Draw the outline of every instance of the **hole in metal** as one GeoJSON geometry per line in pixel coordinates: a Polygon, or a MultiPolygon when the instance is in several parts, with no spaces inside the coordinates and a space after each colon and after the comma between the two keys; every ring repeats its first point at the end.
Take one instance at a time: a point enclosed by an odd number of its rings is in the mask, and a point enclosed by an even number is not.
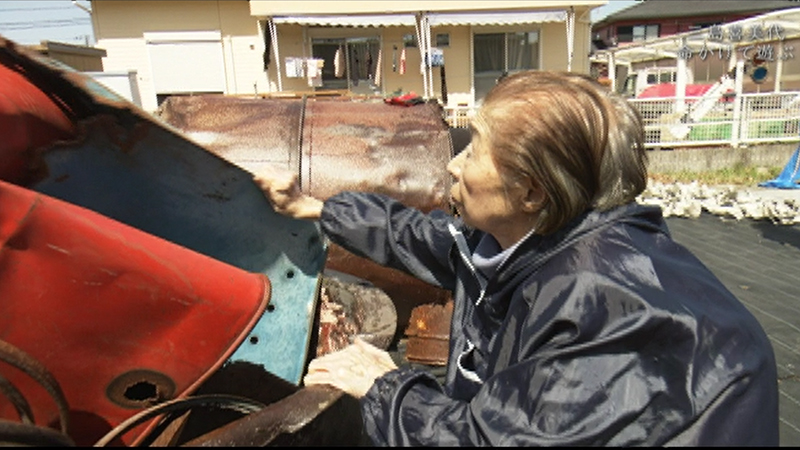
{"type": "Polygon", "coordinates": [[[125,398],[134,401],[154,401],[158,400],[157,390],[155,384],[144,381],[133,384],[126,389],[124,394],[125,398]]]}
{"type": "Polygon", "coordinates": [[[269,304],[268,306],[267,304],[266,311],[269,312],[273,312],[275,308],[275,306],[271,304],[269,304]]]}
{"type": "Polygon", "coordinates": [[[256,336],[251,336],[249,340],[250,343],[254,345],[258,344],[259,340],[260,339],[256,336]]]}
{"type": "Polygon", "coordinates": [[[165,374],[147,369],[135,369],[119,375],[111,381],[106,389],[106,397],[116,405],[126,408],[137,409],[155,404],[172,398],[176,390],[176,386],[173,380],[165,374]]]}
{"type": "Polygon", "coordinates": [[[286,274],[287,278],[291,279],[292,278],[293,278],[295,274],[293,270],[289,270],[286,274]]]}

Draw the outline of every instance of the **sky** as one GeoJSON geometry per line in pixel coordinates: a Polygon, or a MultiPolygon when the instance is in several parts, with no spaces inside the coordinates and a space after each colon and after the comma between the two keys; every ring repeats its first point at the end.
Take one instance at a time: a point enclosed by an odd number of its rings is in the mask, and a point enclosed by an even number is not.
{"type": "MultiPolygon", "coordinates": [[[[37,44],[45,40],[81,45],[94,45],[95,41],[92,28],[90,14],[73,4],[72,0],[0,0],[0,34],[6,38],[21,44],[37,44]]],[[[636,0],[610,0],[608,4],[592,11],[591,17],[593,21],[598,21],[610,14],[619,10],[635,4],[636,0]]],[[[77,3],[87,9],[91,7],[89,0],[78,0],[77,3]]]]}
{"type": "Polygon", "coordinates": [[[637,3],[637,0],[610,0],[607,4],[601,7],[593,9],[591,13],[591,18],[592,22],[597,22],[603,19],[610,14],[614,13],[622,9],[624,9],[637,3]]]}
{"type": "MultiPolygon", "coordinates": [[[[0,0],[0,35],[19,44],[37,44],[43,40],[47,40],[80,45],[95,45],[90,14],[74,4],[71,0],[0,0]]],[[[80,0],[76,2],[85,8],[90,9],[90,2],[86,0],[80,0]]]]}

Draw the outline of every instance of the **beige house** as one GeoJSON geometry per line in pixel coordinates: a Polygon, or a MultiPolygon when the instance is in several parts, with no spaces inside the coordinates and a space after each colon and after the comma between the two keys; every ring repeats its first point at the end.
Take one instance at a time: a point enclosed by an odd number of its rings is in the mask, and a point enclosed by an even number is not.
{"type": "Polygon", "coordinates": [[[342,93],[383,96],[413,92],[424,98],[436,98],[446,105],[475,106],[501,75],[527,69],[562,70],[589,73],[591,11],[608,0],[466,1],[270,1],[265,0],[133,1],[92,0],[92,19],[97,45],[108,52],[102,63],[106,71],[137,71],[143,109],[154,111],[162,99],[172,95],[215,93],[240,96],[342,93]]]}

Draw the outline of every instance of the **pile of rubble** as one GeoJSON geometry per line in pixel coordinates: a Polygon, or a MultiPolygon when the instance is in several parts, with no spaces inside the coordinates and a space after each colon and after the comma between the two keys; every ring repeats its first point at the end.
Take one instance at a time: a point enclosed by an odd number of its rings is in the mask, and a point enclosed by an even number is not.
{"type": "Polygon", "coordinates": [[[696,218],[704,211],[719,216],[732,217],[736,219],[749,218],[756,220],[769,220],[776,224],[789,225],[800,223],[800,190],[795,191],[799,195],[766,195],[754,189],[732,186],[710,186],[697,183],[664,183],[651,180],[643,193],[639,196],[638,201],[643,204],[661,206],[665,217],[674,216],[696,218]]]}

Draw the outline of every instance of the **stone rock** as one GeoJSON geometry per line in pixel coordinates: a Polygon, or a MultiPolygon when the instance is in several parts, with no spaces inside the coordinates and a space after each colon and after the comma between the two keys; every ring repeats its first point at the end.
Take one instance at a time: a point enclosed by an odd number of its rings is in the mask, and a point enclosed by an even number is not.
{"type": "Polygon", "coordinates": [[[789,225],[800,223],[800,199],[782,199],[761,197],[753,191],[741,187],[731,186],[710,186],[697,183],[664,183],[650,180],[647,187],[637,199],[642,204],[661,206],[665,217],[673,216],[695,218],[705,211],[715,215],[737,219],[750,218],[756,220],[769,220],[776,224],[789,225]]]}

